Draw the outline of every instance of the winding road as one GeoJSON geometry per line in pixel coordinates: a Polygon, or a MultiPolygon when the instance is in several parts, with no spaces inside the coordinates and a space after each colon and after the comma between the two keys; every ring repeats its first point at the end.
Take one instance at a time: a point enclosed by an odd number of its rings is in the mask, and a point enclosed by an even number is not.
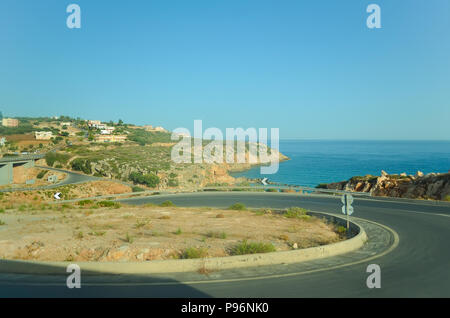
{"type": "MultiPolygon", "coordinates": [[[[355,210],[354,217],[379,223],[388,227],[398,234],[399,241],[390,251],[362,262],[353,262],[350,256],[344,255],[322,261],[319,269],[296,272],[284,265],[236,270],[217,274],[212,278],[199,279],[195,273],[175,276],[171,278],[163,278],[152,275],[135,277],[123,275],[115,276],[84,276],[81,290],[69,289],[65,286],[66,276],[55,277],[26,275],[0,274],[0,297],[16,296],[99,297],[290,297],[450,297],[450,204],[443,202],[436,202],[356,197],[353,205],[355,210]],[[381,289],[369,289],[366,285],[366,280],[369,274],[365,270],[369,264],[378,264],[381,268],[381,289]],[[338,259],[347,263],[342,266],[329,266],[338,259]]],[[[241,202],[250,207],[286,208],[292,206],[299,206],[315,211],[338,213],[341,207],[340,198],[322,195],[306,195],[275,193],[230,192],[201,193],[164,195],[120,200],[127,204],[159,203],[166,200],[170,200],[179,206],[202,206],[227,207],[236,202],[241,202]]]]}

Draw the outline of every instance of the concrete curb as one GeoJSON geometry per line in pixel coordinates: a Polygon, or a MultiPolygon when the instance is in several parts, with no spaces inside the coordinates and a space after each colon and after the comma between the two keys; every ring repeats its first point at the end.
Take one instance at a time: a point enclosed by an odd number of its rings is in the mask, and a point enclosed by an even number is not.
{"type": "MultiPolygon", "coordinates": [[[[110,273],[111,274],[152,274],[188,272],[194,272],[201,269],[214,270],[221,270],[245,267],[296,263],[334,256],[357,250],[367,241],[367,235],[363,228],[355,222],[350,222],[350,234],[352,237],[347,240],[327,245],[297,250],[245,255],[198,259],[166,260],[142,262],[50,262],[10,260],[0,260],[0,273],[67,275],[66,269],[69,264],[75,264],[79,265],[83,274],[94,275],[110,273]]],[[[346,220],[331,214],[319,212],[309,212],[309,214],[320,218],[324,218],[331,222],[341,225],[346,224],[346,220]]]]}

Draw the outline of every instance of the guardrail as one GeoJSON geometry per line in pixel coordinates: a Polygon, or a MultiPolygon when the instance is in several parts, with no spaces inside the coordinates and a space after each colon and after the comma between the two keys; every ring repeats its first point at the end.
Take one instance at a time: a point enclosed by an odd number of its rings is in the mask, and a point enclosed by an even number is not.
{"type": "Polygon", "coordinates": [[[220,186],[206,187],[202,188],[203,190],[210,191],[217,189],[226,189],[230,190],[237,189],[265,189],[263,190],[272,189],[276,189],[283,190],[281,189],[294,190],[295,192],[310,193],[319,193],[342,194],[347,194],[363,196],[371,196],[371,194],[367,192],[356,192],[340,190],[330,189],[315,188],[303,186],[291,185],[282,185],[270,184],[268,185],[264,185],[242,186],[220,186]]]}
{"type": "Polygon", "coordinates": [[[15,162],[25,161],[32,160],[37,160],[41,159],[45,157],[45,155],[41,154],[33,154],[29,155],[24,155],[12,156],[8,156],[0,158],[0,163],[15,162]]]}

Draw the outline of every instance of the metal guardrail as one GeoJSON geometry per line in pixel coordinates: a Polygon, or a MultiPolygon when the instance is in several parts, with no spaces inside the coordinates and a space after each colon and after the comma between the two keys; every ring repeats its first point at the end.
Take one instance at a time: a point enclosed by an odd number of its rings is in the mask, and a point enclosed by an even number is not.
{"type": "Polygon", "coordinates": [[[264,185],[244,186],[217,186],[200,188],[203,190],[209,191],[217,189],[231,190],[236,189],[265,189],[263,190],[272,189],[280,189],[294,190],[295,192],[312,193],[319,193],[342,194],[347,194],[363,196],[371,196],[371,194],[367,192],[356,192],[340,190],[330,189],[315,188],[303,186],[291,185],[281,185],[272,184],[268,185],[264,185]]]}
{"type": "Polygon", "coordinates": [[[24,155],[12,156],[8,156],[0,158],[0,163],[16,162],[32,160],[37,160],[41,159],[45,157],[45,155],[41,154],[32,154],[30,155],[24,155]]]}

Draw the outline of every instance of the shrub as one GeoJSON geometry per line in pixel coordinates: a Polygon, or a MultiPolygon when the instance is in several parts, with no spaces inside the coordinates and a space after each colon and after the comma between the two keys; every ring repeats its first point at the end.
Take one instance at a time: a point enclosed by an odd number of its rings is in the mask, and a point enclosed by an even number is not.
{"type": "Polygon", "coordinates": [[[181,228],[179,228],[173,233],[177,235],[183,234],[182,233],[182,232],[181,228]]]}
{"type": "Polygon", "coordinates": [[[283,234],[282,233],[279,237],[280,240],[287,241],[289,240],[289,237],[287,235],[283,234]]]}
{"type": "Polygon", "coordinates": [[[0,226],[3,225],[7,224],[3,221],[1,220],[0,220],[0,226]]]}
{"type": "Polygon", "coordinates": [[[45,154],[45,157],[44,157],[48,166],[53,167],[54,163],[57,162],[64,164],[66,164],[71,157],[70,155],[54,152],[49,152],[45,154]]]}
{"type": "Polygon", "coordinates": [[[71,162],[71,166],[73,170],[77,171],[81,171],[85,173],[86,174],[91,174],[92,172],[91,162],[89,159],[77,158],[71,162]]]}
{"type": "Polygon", "coordinates": [[[93,204],[93,201],[91,200],[82,200],[77,203],[77,204],[81,206],[89,205],[93,204]]]}
{"type": "Polygon", "coordinates": [[[131,236],[130,236],[128,232],[126,234],[125,241],[131,244],[134,242],[134,238],[131,236]]]}
{"type": "Polygon", "coordinates": [[[347,231],[346,227],[344,226],[338,226],[336,230],[339,234],[345,234],[347,231]]]}
{"type": "Polygon", "coordinates": [[[144,189],[140,187],[136,186],[133,186],[132,188],[132,192],[140,192],[144,191],[144,189]]]}
{"type": "Polygon", "coordinates": [[[48,171],[49,170],[44,170],[40,171],[37,175],[37,179],[42,179],[44,176],[48,171]]]}
{"type": "Polygon", "coordinates": [[[292,207],[288,209],[287,210],[284,214],[285,217],[290,218],[305,218],[310,216],[306,215],[307,211],[306,209],[298,207],[292,207]]]}
{"type": "Polygon", "coordinates": [[[276,250],[272,243],[267,243],[257,242],[249,243],[245,240],[231,248],[230,253],[232,255],[243,255],[248,254],[265,253],[277,251],[276,250]]]}
{"type": "Polygon", "coordinates": [[[168,182],[168,186],[173,187],[175,187],[179,185],[179,182],[177,180],[173,179],[169,179],[168,182]]]}
{"type": "Polygon", "coordinates": [[[269,192],[279,192],[278,189],[272,188],[270,188],[265,191],[269,192]]]}
{"type": "Polygon", "coordinates": [[[246,210],[246,206],[242,203],[236,203],[232,205],[227,209],[234,210],[246,210]]]}
{"type": "Polygon", "coordinates": [[[5,211],[5,209],[4,208],[0,208],[0,213],[4,213],[5,211]]]}
{"type": "Polygon", "coordinates": [[[448,195],[443,199],[446,201],[450,201],[450,195],[448,195]]]}
{"type": "Polygon", "coordinates": [[[120,203],[111,201],[99,201],[98,203],[97,201],[97,206],[102,207],[108,207],[119,208],[121,207],[120,203]]]}
{"type": "Polygon", "coordinates": [[[181,256],[182,259],[186,259],[203,258],[207,256],[207,249],[203,248],[196,248],[192,247],[185,250],[184,250],[181,256]]]}
{"type": "Polygon", "coordinates": [[[175,207],[176,205],[171,201],[168,200],[163,202],[159,205],[162,207],[175,207]]]}
{"type": "Polygon", "coordinates": [[[160,179],[157,175],[153,174],[146,174],[144,175],[140,173],[136,172],[132,172],[129,176],[129,180],[136,184],[141,184],[145,185],[149,187],[155,187],[160,183],[160,179]]]}
{"type": "Polygon", "coordinates": [[[206,235],[207,237],[212,238],[225,239],[227,238],[227,234],[226,233],[222,231],[223,232],[215,231],[209,231],[206,235]]]}

